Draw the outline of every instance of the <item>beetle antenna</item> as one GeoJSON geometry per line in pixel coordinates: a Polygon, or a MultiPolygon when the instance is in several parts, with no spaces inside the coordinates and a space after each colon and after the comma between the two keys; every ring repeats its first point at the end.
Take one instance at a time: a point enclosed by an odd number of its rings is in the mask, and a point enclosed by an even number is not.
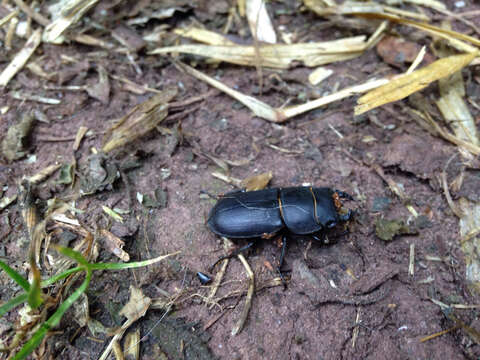
{"type": "Polygon", "coordinates": [[[339,190],[334,190],[335,193],[341,198],[347,199],[353,201],[355,201],[355,199],[349,194],[343,191],[339,190]]]}

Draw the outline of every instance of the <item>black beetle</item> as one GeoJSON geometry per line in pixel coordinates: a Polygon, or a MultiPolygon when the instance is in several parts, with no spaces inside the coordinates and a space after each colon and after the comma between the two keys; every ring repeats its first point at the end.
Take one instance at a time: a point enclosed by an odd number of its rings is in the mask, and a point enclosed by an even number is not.
{"type": "MultiPolygon", "coordinates": [[[[209,213],[207,224],[211,231],[218,235],[230,238],[271,238],[283,230],[298,235],[308,235],[317,240],[321,240],[325,234],[325,230],[333,228],[340,222],[344,222],[350,219],[353,213],[350,209],[345,215],[338,213],[342,206],[339,198],[354,199],[345,192],[324,187],[289,187],[287,188],[273,188],[250,192],[242,191],[236,191],[223,195],[209,213]],[[317,236],[318,232],[321,236],[317,236]]],[[[279,271],[282,264],[286,245],[286,235],[284,234],[282,241],[282,250],[279,271]]],[[[254,244],[252,242],[238,250],[235,255],[254,244]]],[[[215,264],[219,261],[233,255],[229,255],[218,260],[215,264]]]]}

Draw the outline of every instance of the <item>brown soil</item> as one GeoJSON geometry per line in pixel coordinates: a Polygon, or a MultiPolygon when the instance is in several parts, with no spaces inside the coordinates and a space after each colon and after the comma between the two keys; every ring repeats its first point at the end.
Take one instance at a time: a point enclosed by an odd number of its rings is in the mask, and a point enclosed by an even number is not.
{"type": "MultiPolygon", "coordinates": [[[[106,227],[113,221],[103,213],[102,205],[130,210],[123,224],[113,222],[109,230],[123,239],[131,260],[139,260],[180,250],[182,254],[163,264],[131,271],[95,273],[88,293],[91,316],[107,326],[119,326],[117,311],[129,299],[129,285],[140,287],[147,296],[154,298],[166,291],[173,295],[180,291],[207,296],[210,288],[201,286],[194,273],[207,270],[224,252],[222,241],[205,226],[206,215],[215,202],[201,193],[222,194],[234,188],[210,175],[220,169],[202,153],[237,162],[249,159],[244,166],[231,166],[229,175],[240,179],[272,170],[271,187],[299,186],[306,183],[337,188],[352,194],[357,200],[347,204],[357,212],[347,235],[339,236],[328,245],[311,244],[308,237],[290,239],[283,269],[290,275],[287,288],[276,286],[256,291],[244,329],[237,336],[230,336],[243,308],[245,297],[229,296],[210,308],[197,296],[184,296],[168,316],[153,309],[137,323],[146,339],[140,344],[143,358],[158,358],[162,352],[170,358],[277,359],[478,359],[480,346],[461,328],[427,341],[420,339],[456,325],[432,299],[449,304],[477,304],[479,300],[465,284],[465,262],[459,243],[458,220],[445,201],[439,175],[456,147],[420,129],[397,104],[390,104],[361,117],[352,117],[355,99],[344,100],[277,125],[252,116],[249,110],[219,91],[201,101],[175,111],[192,111],[172,120],[169,115],[161,125],[175,130],[179,123],[185,139],[181,143],[176,136],[155,131],[108,156],[105,161],[119,165],[135,154],[140,166],[125,173],[96,194],[80,197],[75,207],[86,211],[77,218],[92,229],[106,227]],[[391,242],[380,240],[375,234],[375,221],[380,218],[414,221],[410,212],[373,169],[372,164],[380,166],[388,178],[401,185],[422,219],[416,234],[396,236],[391,242]],[[158,189],[166,191],[168,199],[165,206],[148,208],[136,201],[137,193],[152,195],[158,189]],[[410,244],[415,244],[414,276],[408,273],[410,244]],[[175,352],[184,342],[183,354],[175,352]],[[198,350],[205,343],[210,350],[198,350]]],[[[159,89],[174,85],[180,89],[175,102],[207,93],[212,88],[181,72],[165,58],[147,55],[142,49],[135,60],[143,73],[138,74],[125,55],[73,43],[64,46],[40,45],[35,58],[46,72],[56,75],[49,81],[24,70],[18,74],[3,93],[0,107],[9,106],[10,110],[0,118],[0,135],[17,123],[20,115],[34,110],[45,114],[49,123],[35,121],[23,159],[0,163],[0,184],[7,195],[16,193],[18,180],[55,163],[72,163],[72,142],[79,127],[86,126],[95,134],[84,139],[75,154],[78,178],[86,178],[93,148],[102,148],[103,133],[132,107],[146,100],[151,94],[135,95],[120,82],[110,78],[111,89],[104,103],[82,91],[48,90],[55,85],[96,85],[100,66],[108,73],[159,89]],[[15,100],[8,94],[15,89],[61,99],[59,106],[15,100]]],[[[400,71],[385,64],[373,49],[356,59],[327,66],[336,72],[318,87],[310,86],[306,79],[311,70],[300,66],[284,72],[263,69],[264,88],[260,96],[257,69],[224,64],[215,68],[200,64],[197,68],[246,94],[251,94],[276,107],[289,100],[291,104],[320,96],[333,89],[361,83],[376,74],[392,74],[400,71]],[[277,83],[271,75],[279,73],[282,83],[277,83]]],[[[48,340],[53,358],[98,358],[109,338],[99,333],[94,337],[86,327],[73,336],[78,327],[70,311],[61,322],[62,333],[48,340]]],[[[28,245],[19,202],[0,212],[0,255],[21,272],[28,245]]],[[[321,21],[311,13],[298,11],[295,2],[274,2],[273,7],[280,15],[273,18],[276,25],[284,24],[303,33],[306,41],[336,38],[352,32],[337,26],[315,31],[321,21]]],[[[267,265],[277,263],[280,251],[275,241],[263,240],[246,257],[255,274],[257,287],[278,276],[267,265]]],[[[227,16],[219,10],[196,6],[165,21],[175,26],[195,18],[212,27],[221,27],[227,16]]],[[[249,287],[243,264],[234,258],[229,264],[217,297],[249,287]]],[[[79,189],[57,183],[56,175],[33,189],[41,213],[50,197],[65,198],[79,189]]],[[[455,310],[455,316],[469,326],[480,330],[477,310],[455,310]]],[[[478,172],[472,173],[473,178],[455,196],[467,196],[478,202],[478,172]]],[[[3,302],[19,291],[2,273],[0,297],[3,302]]],[[[479,101],[480,84],[474,81],[468,82],[468,95],[479,101]]],[[[101,245],[98,261],[119,261],[101,245]]],[[[455,159],[449,166],[448,181],[454,180],[460,165],[455,159]]],[[[435,85],[422,92],[426,96],[436,96],[435,85]]],[[[480,111],[471,106],[472,115],[478,119],[480,111]]],[[[100,9],[95,9],[90,16],[98,20],[100,9]]],[[[15,313],[4,320],[15,321],[15,313]]],[[[468,78],[478,69],[470,68],[468,78]]],[[[480,10],[472,5],[467,10],[480,10]]]]}

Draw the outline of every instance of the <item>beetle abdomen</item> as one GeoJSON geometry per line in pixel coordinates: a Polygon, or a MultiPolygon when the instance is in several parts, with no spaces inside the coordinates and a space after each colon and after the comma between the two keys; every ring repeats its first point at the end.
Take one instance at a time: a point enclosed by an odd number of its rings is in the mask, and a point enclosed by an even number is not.
{"type": "Polygon", "coordinates": [[[233,238],[247,238],[260,237],[276,233],[280,230],[285,227],[280,214],[278,199],[278,189],[265,189],[265,190],[246,192],[235,192],[224,195],[211,210],[208,217],[207,223],[210,229],[218,235],[233,238]]]}
{"type": "Polygon", "coordinates": [[[316,203],[312,187],[291,187],[289,188],[282,188],[280,191],[280,202],[283,219],[288,230],[293,233],[301,235],[313,233],[322,230],[323,225],[317,221],[316,216],[315,203],[316,203]]]}

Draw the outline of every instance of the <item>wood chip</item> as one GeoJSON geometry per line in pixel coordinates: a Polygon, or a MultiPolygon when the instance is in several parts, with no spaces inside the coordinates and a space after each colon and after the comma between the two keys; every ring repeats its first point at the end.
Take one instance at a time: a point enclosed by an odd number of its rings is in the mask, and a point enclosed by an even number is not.
{"type": "Polygon", "coordinates": [[[25,44],[23,48],[18,52],[14,58],[4,70],[0,75],[0,86],[6,86],[13,77],[22,69],[34,52],[39,45],[41,41],[41,29],[36,29],[25,44]]]}

